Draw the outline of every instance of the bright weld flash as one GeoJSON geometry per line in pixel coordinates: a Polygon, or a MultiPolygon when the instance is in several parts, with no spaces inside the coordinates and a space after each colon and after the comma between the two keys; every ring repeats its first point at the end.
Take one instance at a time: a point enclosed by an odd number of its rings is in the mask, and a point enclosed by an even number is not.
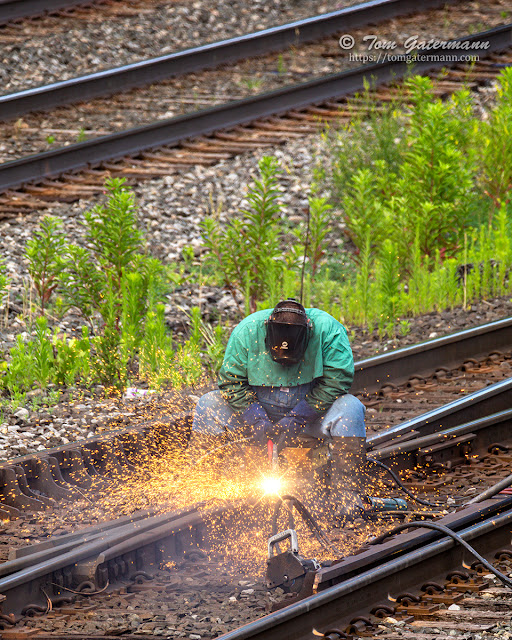
{"type": "Polygon", "coordinates": [[[282,490],[283,484],[281,478],[273,476],[268,476],[263,478],[261,485],[263,490],[265,494],[278,495],[282,490]]]}

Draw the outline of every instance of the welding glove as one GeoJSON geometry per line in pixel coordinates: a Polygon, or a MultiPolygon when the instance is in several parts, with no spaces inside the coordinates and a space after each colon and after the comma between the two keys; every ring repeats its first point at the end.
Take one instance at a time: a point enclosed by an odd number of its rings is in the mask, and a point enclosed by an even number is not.
{"type": "Polygon", "coordinates": [[[278,422],[276,426],[279,433],[279,444],[288,446],[294,443],[305,428],[317,420],[322,415],[308,404],[306,400],[301,400],[291,411],[278,422]]]}
{"type": "Polygon", "coordinates": [[[267,443],[268,435],[274,426],[262,405],[258,402],[254,402],[238,417],[240,422],[243,424],[246,429],[249,436],[256,442],[263,445],[267,443]]]}

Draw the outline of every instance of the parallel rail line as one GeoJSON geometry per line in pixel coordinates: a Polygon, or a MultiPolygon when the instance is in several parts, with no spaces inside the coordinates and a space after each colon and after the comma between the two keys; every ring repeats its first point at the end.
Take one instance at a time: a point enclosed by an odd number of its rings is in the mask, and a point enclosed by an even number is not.
{"type": "Polygon", "coordinates": [[[46,110],[62,105],[126,91],[132,88],[151,84],[175,76],[198,71],[282,50],[291,46],[298,46],[345,31],[416,12],[444,6],[447,0],[426,0],[420,7],[412,0],[372,0],[367,2],[339,10],[237,37],[211,43],[166,55],[40,87],[32,88],[6,95],[0,96],[0,120],[19,117],[28,112],[46,110]]]}
{"type": "MultiPolygon", "coordinates": [[[[404,616],[411,622],[413,614],[423,619],[440,606],[433,605],[427,584],[436,584],[437,602],[454,602],[452,589],[455,585],[460,591],[484,588],[489,585],[473,570],[463,578],[459,569],[472,562],[468,553],[447,536],[432,542],[416,532],[399,536],[384,551],[385,543],[376,546],[373,550],[344,560],[346,574],[337,566],[339,583],[328,586],[323,590],[299,602],[222,636],[222,640],[276,640],[288,637],[297,640],[311,640],[315,628],[316,634],[329,640],[357,637],[361,633],[367,635],[374,630],[380,619],[390,616],[399,620],[404,616]],[[419,548],[407,551],[412,536],[424,538],[419,548]],[[397,604],[390,602],[391,597],[397,598],[397,604]],[[350,566],[357,566],[356,574],[350,566]]],[[[459,535],[487,558],[507,554],[512,557],[509,547],[512,522],[512,498],[504,498],[499,505],[500,514],[469,525],[458,531],[459,535]]],[[[476,513],[482,513],[487,505],[482,504],[476,513]]],[[[327,568],[319,571],[328,574],[331,569],[327,568]]],[[[459,515],[466,515],[464,510],[459,515]]]]}
{"type": "MultiPolygon", "coordinates": [[[[110,172],[114,174],[143,177],[168,174],[174,168],[190,167],[190,159],[199,164],[213,164],[216,154],[251,149],[285,140],[291,136],[318,131],[319,121],[350,116],[343,98],[363,89],[366,81],[374,82],[377,86],[394,81],[410,71],[410,66],[404,62],[387,62],[329,76],[301,84],[137,128],[6,163],[0,165],[0,191],[6,192],[0,203],[0,214],[8,214],[36,206],[48,206],[44,199],[46,193],[74,199],[80,194],[80,182],[87,195],[91,195],[91,187],[84,184],[93,176],[93,182],[110,172]],[[32,191],[34,198],[12,190],[32,182],[42,182],[41,187],[27,187],[28,194],[32,191]],[[68,183],[48,182],[49,177],[63,174],[68,183]],[[89,176],[71,175],[85,168],[89,176]],[[142,160],[129,160],[126,156],[140,156],[142,160]],[[149,156],[147,166],[143,159],[145,153],[149,156]],[[99,172],[94,167],[103,167],[99,172]],[[115,161],[123,159],[117,166],[115,161]]],[[[490,47],[478,53],[482,56],[509,49],[512,39],[512,24],[460,39],[469,42],[488,42],[490,47]]],[[[445,62],[430,61],[419,62],[414,68],[415,73],[430,72],[445,66],[445,62]]],[[[438,49],[436,55],[449,54],[460,60],[465,53],[458,50],[438,49]]],[[[445,79],[438,82],[441,91],[450,92],[454,87],[454,82],[445,79]]],[[[493,64],[487,65],[481,61],[485,71],[493,70],[493,64]]]]}
{"type": "MultiPolygon", "coordinates": [[[[25,510],[37,510],[53,504],[52,499],[73,498],[73,485],[88,490],[104,476],[128,473],[141,458],[159,454],[164,446],[183,446],[188,438],[191,417],[189,413],[166,420],[158,420],[135,427],[113,431],[102,435],[0,463],[0,512],[5,516],[15,517],[25,510]]],[[[414,382],[421,376],[428,376],[440,371],[441,367],[460,365],[467,361],[469,352],[483,357],[488,352],[509,350],[512,346],[512,318],[499,321],[457,333],[356,363],[356,377],[352,391],[371,401],[386,402],[386,395],[379,401],[379,390],[396,382],[404,384],[412,377],[414,382]],[[389,376],[382,373],[388,367],[389,376]]],[[[484,418],[490,414],[507,410],[511,405],[512,383],[510,379],[506,379],[457,399],[449,404],[404,423],[369,436],[368,441],[372,453],[382,448],[389,449],[409,439],[429,436],[437,431],[484,418]]],[[[508,416],[499,423],[506,427],[508,416]]]]}

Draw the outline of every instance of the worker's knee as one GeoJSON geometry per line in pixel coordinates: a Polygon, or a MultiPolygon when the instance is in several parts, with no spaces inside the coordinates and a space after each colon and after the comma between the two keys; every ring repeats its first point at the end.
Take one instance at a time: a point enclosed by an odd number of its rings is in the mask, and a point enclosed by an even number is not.
{"type": "Polygon", "coordinates": [[[350,394],[345,394],[336,400],[324,416],[322,423],[322,431],[326,432],[331,438],[342,437],[355,437],[364,438],[366,434],[364,418],[365,414],[365,408],[358,398],[350,394]]]}
{"type": "Polygon", "coordinates": [[[220,435],[224,433],[226,425],[233,414],[233,412],[229,405],[224,399],[219,390],[207,393],[200,398],[196,406],[192,426],[192,431],[196,433],[215,435],[220,435]]]}

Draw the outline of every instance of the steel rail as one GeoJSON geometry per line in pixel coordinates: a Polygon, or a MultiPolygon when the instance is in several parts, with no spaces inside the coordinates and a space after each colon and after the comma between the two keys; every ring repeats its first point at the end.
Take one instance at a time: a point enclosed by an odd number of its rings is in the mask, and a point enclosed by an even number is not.
{"type": "Polygon", "coordinates": [[[387,382],[397,385],[405,383],[411,376],[431,374],[441,367],[452,368],[471,358],[477,359],[493,352],[512,348],[512,317],[504,319],[400,349],[381,355],[356,362],[354,381],[352,385],[352,392],[374,392],[385,386],[387,382]]]}
{"type": "Polygon", "coordinates": [[[401,439],[410,438],[410,435],[423,436],[434,433],[442,429],[461,425],[466,422],[487,417],[495,413],[509,409],[512,405],[512,377],[485,388],[456,400],[402,423],[384,430],[367,438],[368,451],[380,446],[384,443],[393,444],[401,439]]]}
{"type": "Polygon", "coordinates": [[[156,516],[155,510],[138,512],[112,520],[82,528],[74,533],[54,537],[42,542],[15,549],[15,558],[0,564],[0,577],[6,576],[26,568],[32,567],[37,563],[53,558],[79,546],[97,539],[106,533],[120,528],[127,525],[132,527],[136,523],[156,516]]]}
{"type": "MultiPolygon", "coordinates": [[[[219,640],[281,640],[288,637],[297,640],[311,640],[314,628],[318,634],[326,632],[334,627],[344,629],[358,616],[367,616],[369,611],[378,605],[384,603],[389,606],[389,596],[420,588],[427,580],[442,581],[448,573],[461,568],[469,559],[468,554],[451,539],[446,537],[391,559],[383,558],[378,565],[287,607],[219,637],[219,640]]],[[[512,509],[508,508],[504,513],[468,527],[457,533],[466,541],[470,542],[480,554],[489,557],[502,548],[509,545],[512,522],[512,509]]]]}
{"type": "Polygon", "coordinates": [[[404,442],[376,445],[371,452],[371,457],[383,462],[392,463],[394,468],[410,468],[416,464],[418,455],[431,458],[436,461],[439,455],[439,461],[454,458],[454,449],[467,442],[471,442],[471,454],[486,455],[493,444],[510,442],[512,438],[512,410],[508,409],[450,428],[436,431],[428,435],[418,436],[404,442]],[[465,435],[470,440],[464,440],[465,435]]]}
{"type": "MultiPolygon", "coordinates": [[[[379,539],[371,541],[367,549],[356,554],[342,559],[334,564],[320,569],[315,573],[314,592],[320,592],[332,586],[378,566],[389,557],[397,557],[422,548],[427,544],[439,539],[443,534],[430,530],[426,531],[421,529],[402,536],[398,539],[382,536],[383,541],[379,543],[379,539]]],[[[479,523],[495,518],[504,512],[510,511],[512,507],[512,496],[507,496],[494,500],[488,499],[478,504],[470,505],[469,503],[460,510],[443,517],[435,519],[437,523],[445,526],[456,533],[460,532],[479,523]]]]}
{"type": "Polygon", "coordinates": [[[92,4],[92,0],[0,0],[0,26],[6,23],[24,18],[43,15],[69,8],[92,4]]]}
{"type": "MultiPolygon", "coordinates": [[[[77,577],[97,581],[101,579],[105,582],[109,573],[109,563],[116,563],[116,558],[124,558],[136,552],[140,545],[153,548],[156,543],[178,531],[188,530],[192,521],[186,518],[193,513],[193,526],[205,524],[193,509],[186,512],[149,518],[134,516],[137,522],[116,522],[89,528],[85,531],[67,536],[61,547],[50,542],[34,546],[33,552],[1,566],[0,593],[9,595],[6,606],[19,611],[25,603],[25,584],[34,580],[36,585],[48,580],[48,576],[65,569],[70,563],[74,568],[72,572],[76,582],[77,577]],[[179,527],[170,526],[179,522],[179,527]]],[[[417,425],[414,432],[430,434],[414,441],[393,444],[387,448],[379,448],[378,436],[370,439],[375,450],[372,455],[380,459],[432,445],[497,425],[504,434],[512,412],[508,410],[482,420],[478,423],[474,421],[441,433],[429,433],[437,428],[432,412],[416,419],[417,425]]],[[[479,396],[484,403],[491,398],[495,407],[497,399],[510,407],[509,395],[512,387],[512,381],[508,380],[469,396],[458,402],[462,411],[476,402],[474,396],[479,396]]],[[[500,332],[508,325],[506,320],[460,333],[469,335],[469,339],[491,332],[491,327],[500,332]]],[[[442,419],[457,414],[454,402],[439,410],[442,419]]],[[[392,438],[410,433],[409,426],[404,433],[404,424],[389,430],[392,438]]],[[[155,556],[154,549],[145,555],[145,566],[152,566],[155,556]]],[[[334,580],[334,574],[325,573],[323,579],[317,578],[317,585],[334,580]]],[[[409,348],[424,351],[428,343],[409,348]]],[[[434,347],[438,347],[439,340],[434,340],[434,347]]],[[[121,566],[133,566],[128,564],[123,560],[121,566]]],[[[170,546],[176,554],[174,542],[170,546]]],[[[492,509],[497,504],[491,500],[492,509]]],[[[487,433],[487,442],[492,437],[487,433]]],[[[436,536],[431,533],[423,535],[436,536]]],[[[411,550],[404,546],[403,550],[411,550]]]]}
{"type": "Polygon", "coordinates": [[[118,67],[47,85],[31,88],[6,95],[0,96],[0,120],[15,118],[32,111],[42,111],[66,104],[85,101],[161,81],[168,78],[235,62],[239,60],[263,55],[292,46],[298,46],[355,28],[420,11],[422,12],[445,5],[447,0],[424,0],[420,8],[415,0],[373,0],[358,5],[233,38],[223,40],[118,67]]]}
{"type": "MultiPolygon", "coordinates": [[[[42,555],[40,560],[20,568],[17,560],[4,563],[4,577],[0,578],[0,594],[7,597],[1,604],[12,612],[20,612],[27,603],[27,585],[31,585],[30,590],[35,601],[45,602],[39,587],[50,581],[51,576],[61,575],[61,587],[75,587],[85,580],[94,582],[102,580],[101,588],[108,579],[103,572],[101,578],[96,571],[106,560],[116,558],[116,548],[119,556],[131,551],[135,552],[146,545],[167,537],[184,532],[191,547],[193,540],[193,530],[203,523],[203,515],[199,510],[206,505],[202,503],[173,512],[144,519],[105,531],[92,539],[84,534],[82,543],[70,549],[68,544],[56,555],[50,550],[46,551],[46,558],[42,555]],[[9,572],[10,566],[15,570],[9,572]]],[[[121,573],[124,579],[128,580],[131,574],[142,569],[143,556],[139,554],[139,563],[134,565],[135,557],[124,563],[124,569],[121,573]]],[[[154,550],[144,568],[148,569],[151,564],[155,565],[155,555],[154,550]]],[[[175,544],[169,548],[179,556],[179,544],[175,544]]],[[[59,582],[57,577],[52,582],[59,582]]]]}
{"type": "MultiPolygon", "coordinates": [[[[133,156],[164,145],[177,145],[186,139],[204,135],[208,136],[217,131],[251,123],[268,117],[346,96],[363,89],[368,82],[378,85],[403,77],[411,71],[411,65],[401,61],[387,61],[324,77],[300,84],[169,119],[54,150],[26,157],[0,165],[0,191],[18,187],[28,182],[35,182],[64,173],[99,165],[103,162],[133,156]]],[[[482,56],[506,49],[512,45],[512,23],[487,31],[458,39],[459,42],[468,42],[467,47],[483,42],[486,48],[475,48],[471,53],[482,56]]],[[[421,60],[414,65],[415,74],[447,67],[446,56],[452,56],[454,65],[468,55],[468,51],[449,47],[436,49],[435,59],[421,60]]]]}

